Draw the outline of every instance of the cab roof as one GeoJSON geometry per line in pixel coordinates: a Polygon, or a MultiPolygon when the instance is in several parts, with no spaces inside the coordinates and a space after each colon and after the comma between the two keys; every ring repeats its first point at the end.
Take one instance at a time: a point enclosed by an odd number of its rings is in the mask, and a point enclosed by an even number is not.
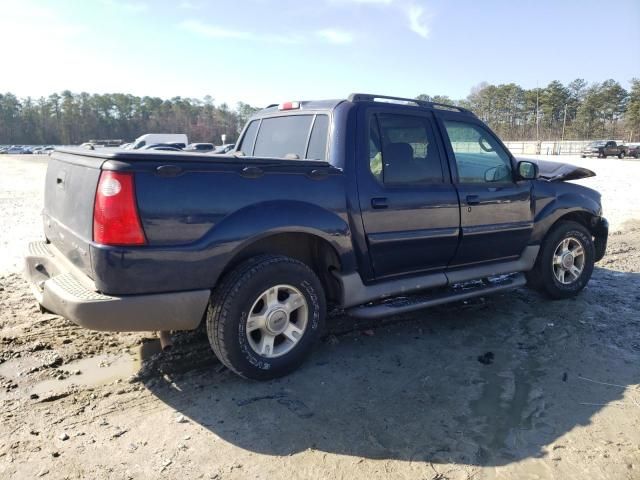
{"type": "Polygon", "coordinates": [[[411,106],[420,108],[450,111],[476,116],[469,110],[458,106],[402,97],[384,95],[360,93],[353,93],[345,99],[298,101],[291,101],[278,104],[271,104],[254,115],[258,117],[281,113],[288,111],[309,111],[332,110],[342,103],[347,102],[353,103],[374,102],[411,106]]]}

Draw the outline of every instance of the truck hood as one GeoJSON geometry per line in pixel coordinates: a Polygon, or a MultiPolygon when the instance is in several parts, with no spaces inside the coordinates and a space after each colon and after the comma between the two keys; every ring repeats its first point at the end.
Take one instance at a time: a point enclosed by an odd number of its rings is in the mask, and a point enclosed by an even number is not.
{"type": "Polygon", "coordinates": [[[539,179],[550,182],[574,180],[591,177],[596,175],[595,172],[585,168],[570,164],[543,160],[536,160],[526,159],[537,164],[539,168],[539,179]]]}

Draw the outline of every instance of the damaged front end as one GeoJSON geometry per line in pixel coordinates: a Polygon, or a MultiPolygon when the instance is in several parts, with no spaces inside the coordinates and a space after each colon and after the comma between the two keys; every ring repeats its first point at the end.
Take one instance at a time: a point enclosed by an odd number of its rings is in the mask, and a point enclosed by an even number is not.
{"type": "Polygon", "coordinates": [[[539,169],[539,179],[550,182],[565,181],[574,180],[591,177],[597,175],[593,171],[585,168],[570,164],[543,160],[533,160],[529,159],[527,160],[537,164],[539,169]]]}

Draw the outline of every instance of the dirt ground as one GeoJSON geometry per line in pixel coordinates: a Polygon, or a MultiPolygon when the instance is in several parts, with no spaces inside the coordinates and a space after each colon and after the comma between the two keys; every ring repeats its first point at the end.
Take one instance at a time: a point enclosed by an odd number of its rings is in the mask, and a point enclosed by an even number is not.
{"type": "Polygon", "coordinates": [[[263,383],[244,381],[222,367],[213,356],[202,331],[176,334],[173,352],[164,355],[152,334],[88,332],[57,316],[39,313],[19,272],[19,252],[27,240],[40,238],[39,214],[46,159],[1,157],[4,175],[0,176],[0,403],[0,478],[136,479],[140,478],[269,479],[325,478],[348,479],[640,479],[640,216],[637,202],[625,205],[626,200],[637,196],[637,188],[626,189],[640,181],[640,162],[610,160],[602,167],[593,161],[585,163],[603,175],[581,182],[602,190],[606,214],[614,219],[607,256],[597,266],[589,286],[575,299],[552,302],[526,289],[427,310],[374,323],[357,322],[336,312],[330,320],[330,331],[301,369],[284,379],[263,383]]]}

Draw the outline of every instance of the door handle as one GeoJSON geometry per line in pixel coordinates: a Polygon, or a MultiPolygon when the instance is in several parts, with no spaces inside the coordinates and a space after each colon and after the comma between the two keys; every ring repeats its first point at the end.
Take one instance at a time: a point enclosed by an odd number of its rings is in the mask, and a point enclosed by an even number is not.
{"type": "Polygon", "coordinates": [[[264,173],[264,172],[261,168],[253,166],[246,166],[241,170],[240,175],[243,177],[253,179],[261,177],[264,173]]]}
{"type": "Polygon", "coordinates": [[[371,200],[371,204],[372,208],[377,209],[384,209],[388,208],[387,198],[377,197],[379,198],[372,198],[371,200]]]}
{"type": "Polygon", "coordinates": [[[480,203],[479,196],[477,195],[467,195],[466,197],[466,201],[467,205],[477,205],[480,203]]]}

